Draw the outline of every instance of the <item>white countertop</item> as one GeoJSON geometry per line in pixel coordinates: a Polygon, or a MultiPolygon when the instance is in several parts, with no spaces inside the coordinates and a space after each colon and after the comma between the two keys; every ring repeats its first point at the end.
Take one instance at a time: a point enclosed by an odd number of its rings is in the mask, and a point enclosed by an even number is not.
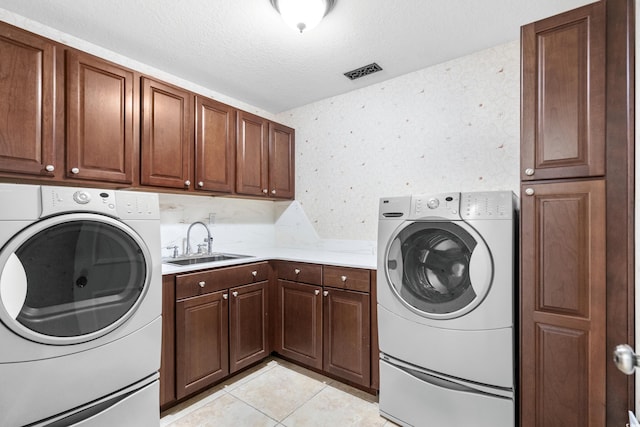
{"type": "MultiPolygon", "coordinates": [[[[249,257],[227,260],[181,266],[162,263],[162,275],[173,274],[205,269],[215,268],[261,261],[272,260],[279,260],[331,265],[347,267],[370,269],[376,269],[377,258],[375,254],[369,254],[345,252],[311,249],[304,249],[271,247],[272,248],[258,248],[249,250],[235,251],[229,251],[230,253],[248,255],[249,257]]],[[[163,261],[167,260],[163,257],[163,261]]]]}

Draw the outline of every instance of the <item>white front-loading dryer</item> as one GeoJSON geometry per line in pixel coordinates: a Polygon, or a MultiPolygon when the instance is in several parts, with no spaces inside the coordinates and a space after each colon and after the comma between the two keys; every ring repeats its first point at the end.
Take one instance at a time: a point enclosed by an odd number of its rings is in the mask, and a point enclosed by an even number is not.
{"type": "Polygon", "coordinates": [[[381,365],[380,406],[383,413],[393,412],[394,402],[401,406],[408,400],[402,397],[403,390],[388,390],[387,384],[405,384],[407,389],[416,387],[405,378],[410,378],[417,384],[436,384],[444,403],[452,393],[465,396],[455,387],[466,387],[468,392],[490,396],[489,402],[510,401],[511,414],[501,414],[502,419],[513,419],[514,373],[514,295],[517,221],[516,200],[512,192],[457,193],[385,198],[380,199],[378,243],[378,324],[381,365]],[[457,383],[454,388],[441,387],[452,382],[457,383]]]}
{"type": "MultiPolygon", "coordinates": [[[[161,329],[161,278],[159,210],[157,194],[85,188],[7,184],[0,184],[0,281],[0,376],[0,424],[9,426],[56,422],[68,425],[83,419],[67,412],[80,408],[95,421],[90,402],[100,402],[149,401],[135,396],[155,394],[160,359],[161,329]],[[112,395],[121,392],[117,398],[112,395]]],[[[158,419],[156,406],[144,409],[150,420],[158,419]]],[[[99,403],[99,411],[105,411],[106,403],[99,403]]]]}

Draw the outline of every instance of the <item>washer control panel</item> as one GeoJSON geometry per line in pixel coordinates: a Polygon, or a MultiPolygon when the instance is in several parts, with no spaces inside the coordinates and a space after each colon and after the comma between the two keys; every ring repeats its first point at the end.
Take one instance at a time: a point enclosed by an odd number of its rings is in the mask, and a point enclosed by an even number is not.
{"type": "Polygon", "coordinates": [[[514,196],[512,192],[508,191],[497,191],[493,192],[485,192],[461,193],[461,201],[460,210],[462,218],[471,220],[476,219],[488,220],[495,219],[512,219],[514,207],[514,196]]]}
{"type": "Polygon", "coordinates": [[[460,193],[446,193],[444,194],[419,196],[415,194],[412,198],[412,212],[414,219],[420,218],[437,217],[445,219],[460,219],[459,205],[460,201],[460,193]]]}

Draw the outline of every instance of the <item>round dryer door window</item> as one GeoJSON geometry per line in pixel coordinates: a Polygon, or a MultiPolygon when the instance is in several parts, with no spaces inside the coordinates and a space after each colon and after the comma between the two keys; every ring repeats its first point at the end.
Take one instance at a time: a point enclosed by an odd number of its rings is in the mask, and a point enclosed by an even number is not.
{"type": "Polygon", "coordinates": [[[110,332],[128,319],[138,306],[148,287],[150,267],[148,250],[137,234],[122,222],[106,216],[91,214],[68,214],[43,220],[34,224],[15,236],[0,252],[0,319],[17,333],[33,341],[62,345],[88,341],[110,332]]]}
{"type": "Polygon", "coordinates": [[[413,222],[400,230],[389,245],[386,260],[386,272],[393,291],[402,302],[415,312],[426,317],[444,319],[459,317],[471,311],[480,304],[488,292],[491,284],[493,269],[492,261],[489,251],[479,235],[469,226],[463,227],[452,222],[413,222]]]}

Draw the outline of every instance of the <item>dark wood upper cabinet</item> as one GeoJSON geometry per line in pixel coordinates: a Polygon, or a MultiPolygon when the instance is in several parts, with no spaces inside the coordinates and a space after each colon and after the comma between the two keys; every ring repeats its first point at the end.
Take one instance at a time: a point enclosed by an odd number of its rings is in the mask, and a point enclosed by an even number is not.
{"type": "Polygon", "coordinates": [[[269,180],[269,191],[271,197],[287,199],[293,199],[295,196],[295,168],[294,164],[295,160],[295,133],[293,129],[280,124],[271,122],[269,125],[269,166],[268,170],[269,180]]]}
{"type": "Polygon", "coordinates": [[[521,91],[521,180],[603,176],[605,172],[605,66],[606,23],[603,2],[598,2],[521,27],[522,72],[521,91]]]}
{"type": "Polygon", "coordinates": [[[192,188],[190,168],[193,142],[192,137],[193,115],[193,94],[185,90],[148,78],[142,78],[142,103],[141,156],[141,184],[162,187],[187,189],[192,188]]]}
{"type": "Polygon", "coordinates": [[[229,106],[201,96],[196,96],[195,135],[195,190],[204,190],[227,193],[232,193],[235,188],[235,160],[236,138],[236,110],[229,106]]]}
{"type": "Polygon", "coordinates": [[[269,121],[261,117],[242,111],[238,111],[237,118],[237,131],[236,170],[236,192],[240,194],[256,196],[268,196],[268,155],[269,121]]]}
{"type": "Polygon", "coordinates": [[[283,125],[271,122],[261,117],[242,111],[238,111],[238,127],[236,161],[237,167],[236,190],[237,194],[283,199],[292,199],[295,195],[294,181],[295,131],[283,125]]]}
{"type": "Polygon", "coordinates": [[[64,169],[56,157],[57,148],[56,126],[60,126],[57,105],[59,101],[56,97],[60,90],[59,83],[61,76],[57,76],[57,61],[58,49],[53,42],[0,22],[0,101],[0,170],[4,172],[53,178],[59,177],[64,169]]]}
{"type": "Polygon", "coordinates": [[[566,427],[605,426],[606,362],[609,358],[606,348],[606,301],[605,210],[605,181],[600,179],[591,181],[571,181],[555,183],[523,184],[521,206],[522,233],[521,238],[521,320],[521,381],[520,386],[522,427],[562,426],[566,427]]]}
{"type": "Polygon", "coordinates": [[[134,72],[90,55],[73,51],[66,51],[67,132],[66,149],[66,177],[129,184],[133,182],[134,155],[138,153],[135,149],[134,116],[134,72]]]}

